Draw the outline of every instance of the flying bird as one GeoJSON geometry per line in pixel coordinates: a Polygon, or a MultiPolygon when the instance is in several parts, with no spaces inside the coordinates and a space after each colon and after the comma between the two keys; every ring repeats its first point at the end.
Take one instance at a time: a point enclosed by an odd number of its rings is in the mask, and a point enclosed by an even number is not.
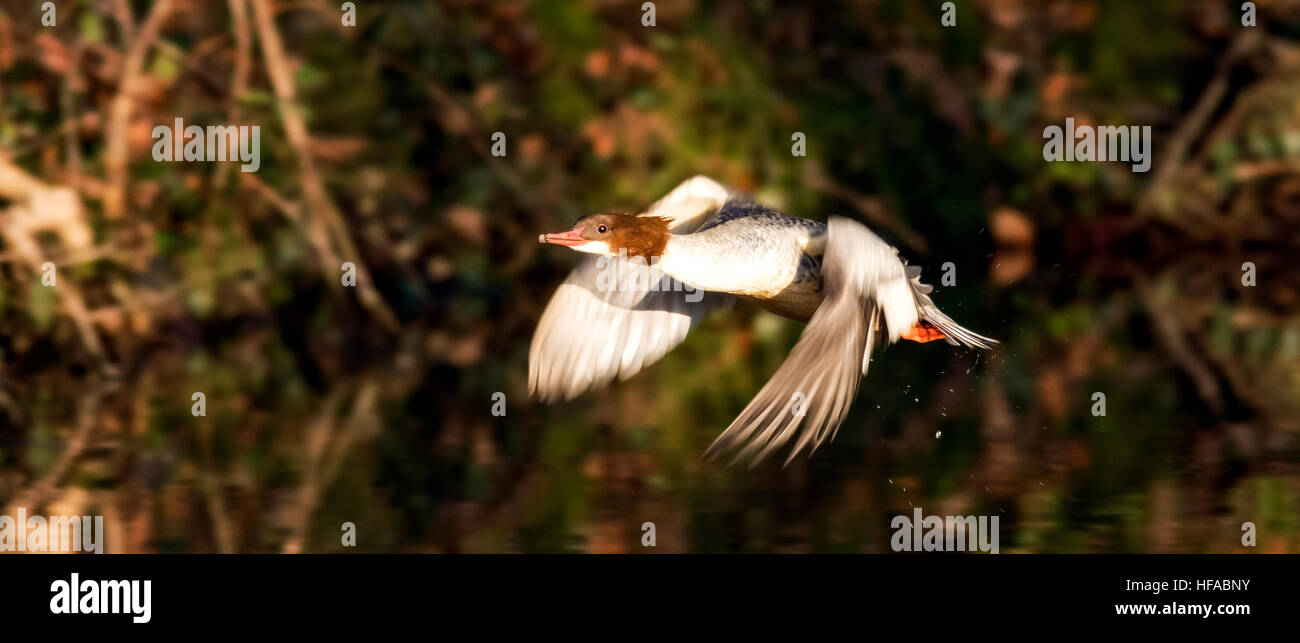
{"type": "Polygon", "coordinates": [[[999,343],[962,327],[934,306],[930,286],[919,282],[920,268],[906,265],[896,250],[859,222],[832,215],[827,224],[787,215],[701,175],[684,182],[641,214],[601,213],[582,217],[570,231],[541,235],[538,241],[589,254],[557,289],[539,320],[529,352],[529,394],[545,402],[571,399],[588,390],[631,377],[682,342],[690,330],[710,312],[740,299],[806,324],[801,337],[777,371],[706,452],[706,458],[727,451],[754,464],[791,443],[785,463],[831,439],[846,416],[876,347],[901,340],[927,342],[943,338],[950,344],[989,350],[999,343]]]}

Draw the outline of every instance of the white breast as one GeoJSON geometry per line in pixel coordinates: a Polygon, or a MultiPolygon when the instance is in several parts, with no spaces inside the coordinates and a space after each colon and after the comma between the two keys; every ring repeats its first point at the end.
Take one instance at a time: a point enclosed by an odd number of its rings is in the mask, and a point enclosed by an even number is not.
{"type": "Polygon", "coordinates": [[[659,264],[662,271],[678,280],[704,290],[729,293],[763,299],[775,297],[789,287],[796,277],[802,250],[792,239],[789,243],[770,244],[761,246],[750,243],[728,242],[703,244],[689,242],[688,237],[675,237],[669,243],[659,264]]]}

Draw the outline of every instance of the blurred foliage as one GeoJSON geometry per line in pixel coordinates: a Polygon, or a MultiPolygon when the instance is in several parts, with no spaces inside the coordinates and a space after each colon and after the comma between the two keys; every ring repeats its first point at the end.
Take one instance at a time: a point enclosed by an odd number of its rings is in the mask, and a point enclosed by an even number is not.
{"type": "Polygon", "coordinates": [[[1258,27],[1242,28],[1238,3],[1215,0],[959,0],[957,26],[940,26],[938,2],[657,1],[655,27],[643,27],[640,0],[358,2],[356,27],[342,26],[337,3],[252,0],[145,2],[60,2],[57,27],[41,27],[39,2],[5,3],[0,22],[0,505],[107,516],[110,551],[342,551],[339,524],[356,523],[359,550],[429,552],[641,551],[641,524],[655,522],[659,552],[888,552],[890,517],[920,505],[930,513],[1000,515],[1003,552],[1239,552],[1242,521],[1258,524],[1260,551],[1300,551],[1300,270],[1300,2],[1260,0],[1258,27]],[[706,174],[802,217],[855,216],[888,238],[937,285],[943,262],[957,266],[957,286],[939,288],[935,300],[959,322],[1006,342],[988,358],[934,344],[894,346],[880,354],[839,437],[808,459],[745,470],[699,456],[779,365],[802,327],[743,306],[706,322],[682,346],[632,380],[551,408],[527,399],[527,344],[540,311],[577,257],[534,240],[593,210],[637,210],[692,174],[706,174]],[[1044,163],[1042,129],[1069,117],[1080,123],[1152,125],[1156,160],[1145,175],[1117,163],[1044,163]],[[154,163],[151,129],[179,118],[190,124],[260,124],[263,159],[255,175],[228,163],[154,163]],[[361,267],[357,288],[340,287],[339,261],[361,267]],[[58,265],[58,286],[41,286],[41,262],[58,265]],[[792,133],[807,135],[807,157],[790,155],[792,133]],[[1107,416],[1092,417],[1092,392],[1107,394],[1107,416]],[[491,156],[492,133],[506,134],[507,156],[491,156]],[[1257,266],[1258,286],[1240,285],[1245,261],[1257,266]],[[491,416],[494,392],[507,395],[507,416],[491,416]],[[206,394],[206,417],[191,416],[194,391],[206,394]]]}

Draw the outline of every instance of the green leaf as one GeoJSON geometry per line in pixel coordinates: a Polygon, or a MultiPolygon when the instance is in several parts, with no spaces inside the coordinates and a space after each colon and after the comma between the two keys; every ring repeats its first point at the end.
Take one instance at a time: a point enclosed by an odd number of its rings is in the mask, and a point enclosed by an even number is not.
{"type": "Polygon", "coordinates": [[[179,66],[171,54],[161,53],[154,57],[151,72],[163,85],[171,85],[179,75],[179,66]]]}
{"type": "Polygon", "coordinates": [[[86,11],[81,14],[79,20],[79,29],[84,40],[91,43],[97,43],[102,41],[103,37],[103,28],[98,14],[91,11],[86,11]]]}
{"type": "Polygon", "coordinates": [[[32,319],[39,330],[44,331],[48,329],[53,318],[56,305],[56,296],[53,290],[54,287],[38,286],[33,288],[29,297],[30,301],[29,309],[32,319]]]}

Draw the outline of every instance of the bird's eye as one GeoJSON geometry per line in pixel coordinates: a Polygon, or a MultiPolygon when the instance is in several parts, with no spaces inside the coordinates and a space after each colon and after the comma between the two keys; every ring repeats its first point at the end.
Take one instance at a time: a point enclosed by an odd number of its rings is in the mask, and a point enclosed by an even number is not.
{"type": "Polygon", "coordinates": [[[607,231],[607,226],[602,224],[598,226],[598,232],[602,234],[606,233],[607,231]]]}

